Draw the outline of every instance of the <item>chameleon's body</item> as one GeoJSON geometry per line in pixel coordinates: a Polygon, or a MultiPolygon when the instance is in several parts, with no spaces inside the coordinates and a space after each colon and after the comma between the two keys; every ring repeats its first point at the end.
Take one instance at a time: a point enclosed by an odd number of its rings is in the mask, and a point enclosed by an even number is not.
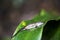
{"type": "Polygon", "coordinates": [[[35,16],[37,17],[35,17],[31,20],[22,21],[18,26],[16,30],[13,35],[12,40],[41,40],[43,31],[43,29],[46,24],[49,20],[56,20],[60,19],[60,16],[57,16],[50,14],[52,12],[46,12],[43,8],[42,11],[37,15],[35,16]],[[37,23],[35,22],[42,22],[43,23],[42,26],[38,27],[35,29],[34,28],[29,30],[22,30],[28,25],[33,23],[37,23]]]}

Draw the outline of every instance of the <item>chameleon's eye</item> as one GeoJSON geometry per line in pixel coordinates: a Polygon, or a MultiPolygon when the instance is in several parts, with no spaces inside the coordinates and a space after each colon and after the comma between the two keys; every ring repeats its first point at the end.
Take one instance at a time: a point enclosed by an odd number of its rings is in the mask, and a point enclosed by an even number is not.
{"type": "Polygon", "coordinates": [[[37,28],[35,27],[40,27],[43,23],[42,22],[38,22],[36,23],[30,24],[25,27],[24,30],[28,29],[37,28]]]}
{"type": "Polygon", "coordinates": [[[24,26],[26,26],[26,22],[24,21],[23,20],[21,24],[24,26]]]}

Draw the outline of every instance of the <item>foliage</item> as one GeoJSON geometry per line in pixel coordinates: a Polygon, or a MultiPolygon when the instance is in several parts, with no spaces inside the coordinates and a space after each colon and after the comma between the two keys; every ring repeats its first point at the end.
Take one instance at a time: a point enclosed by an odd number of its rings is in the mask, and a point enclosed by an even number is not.
{"type": "MultiPolygon", "coordinates": [[[[23,21],[18,25],[17,29],[15,31],[11,40],[60,40],[60,38],[59,38],[60,36],[59,35],[60,35],[60,25],[59,25],[60,23],[59,22],[57,22],[58,24],[54,23],[55,25],[58,25],[56,26],[57,28],[54,27],[53,29],[56,29],[56,30],[49,29],[47,28],[47,30],[45,29],[45,27],[50,27],[51,25],[50,23],[48,26],[46,26],[49,20],[50,21],[50,20],[55,20],[58,21],[60,19],[60,16],[59,15],[53,15],[52,12],[47,12],[43,8],[41,12],[33,18],[32,20],[25,20],[25,21],[23,21]],[[36,23],[36,22],[43,22],[44,24],[38,28],[35,29],[30,29],[30,30],[23,30],[23,28],[32,23],[36,23]],[[51,31],[47,31],[47,30],[51,30],[51,31]]],[[[53,25],[52,25],[53,26],[53,25]]],[[[51,27],[52,28],[52,27],[51,27]]]]}

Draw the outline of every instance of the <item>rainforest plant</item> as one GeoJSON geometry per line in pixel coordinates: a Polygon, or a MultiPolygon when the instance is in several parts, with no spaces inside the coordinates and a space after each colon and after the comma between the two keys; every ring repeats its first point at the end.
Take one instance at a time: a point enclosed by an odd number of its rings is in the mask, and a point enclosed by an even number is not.
{"type": "Polygon", "coordinates": [[[17,27],[13,35],[12,34],[12,39],[10,40],[60,40],[60,20],[59,22],[60,18],[60,15],[54,15],[53,12],[48,11],[48,13],[46,10],[42,9],[39,14],[35,16],[32,20],[23,20],[17,27]]]}

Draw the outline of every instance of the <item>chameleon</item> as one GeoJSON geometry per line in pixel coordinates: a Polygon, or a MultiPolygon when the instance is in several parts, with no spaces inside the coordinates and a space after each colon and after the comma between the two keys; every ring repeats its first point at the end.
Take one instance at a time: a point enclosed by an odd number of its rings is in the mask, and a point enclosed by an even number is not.
{"type": "Polygon", "coordinates": [[[55,15],[51,14],[53,12],[48,12],[44,9],[42,9],[39,14],[35,16],[32,20],[23,20],[17,27],[13,35],[11,40],[41,40],[42,39],[43,31],[44,27],[49,20],[57,20],[57,22],[60,18],[60,16],[55,15]]]}

